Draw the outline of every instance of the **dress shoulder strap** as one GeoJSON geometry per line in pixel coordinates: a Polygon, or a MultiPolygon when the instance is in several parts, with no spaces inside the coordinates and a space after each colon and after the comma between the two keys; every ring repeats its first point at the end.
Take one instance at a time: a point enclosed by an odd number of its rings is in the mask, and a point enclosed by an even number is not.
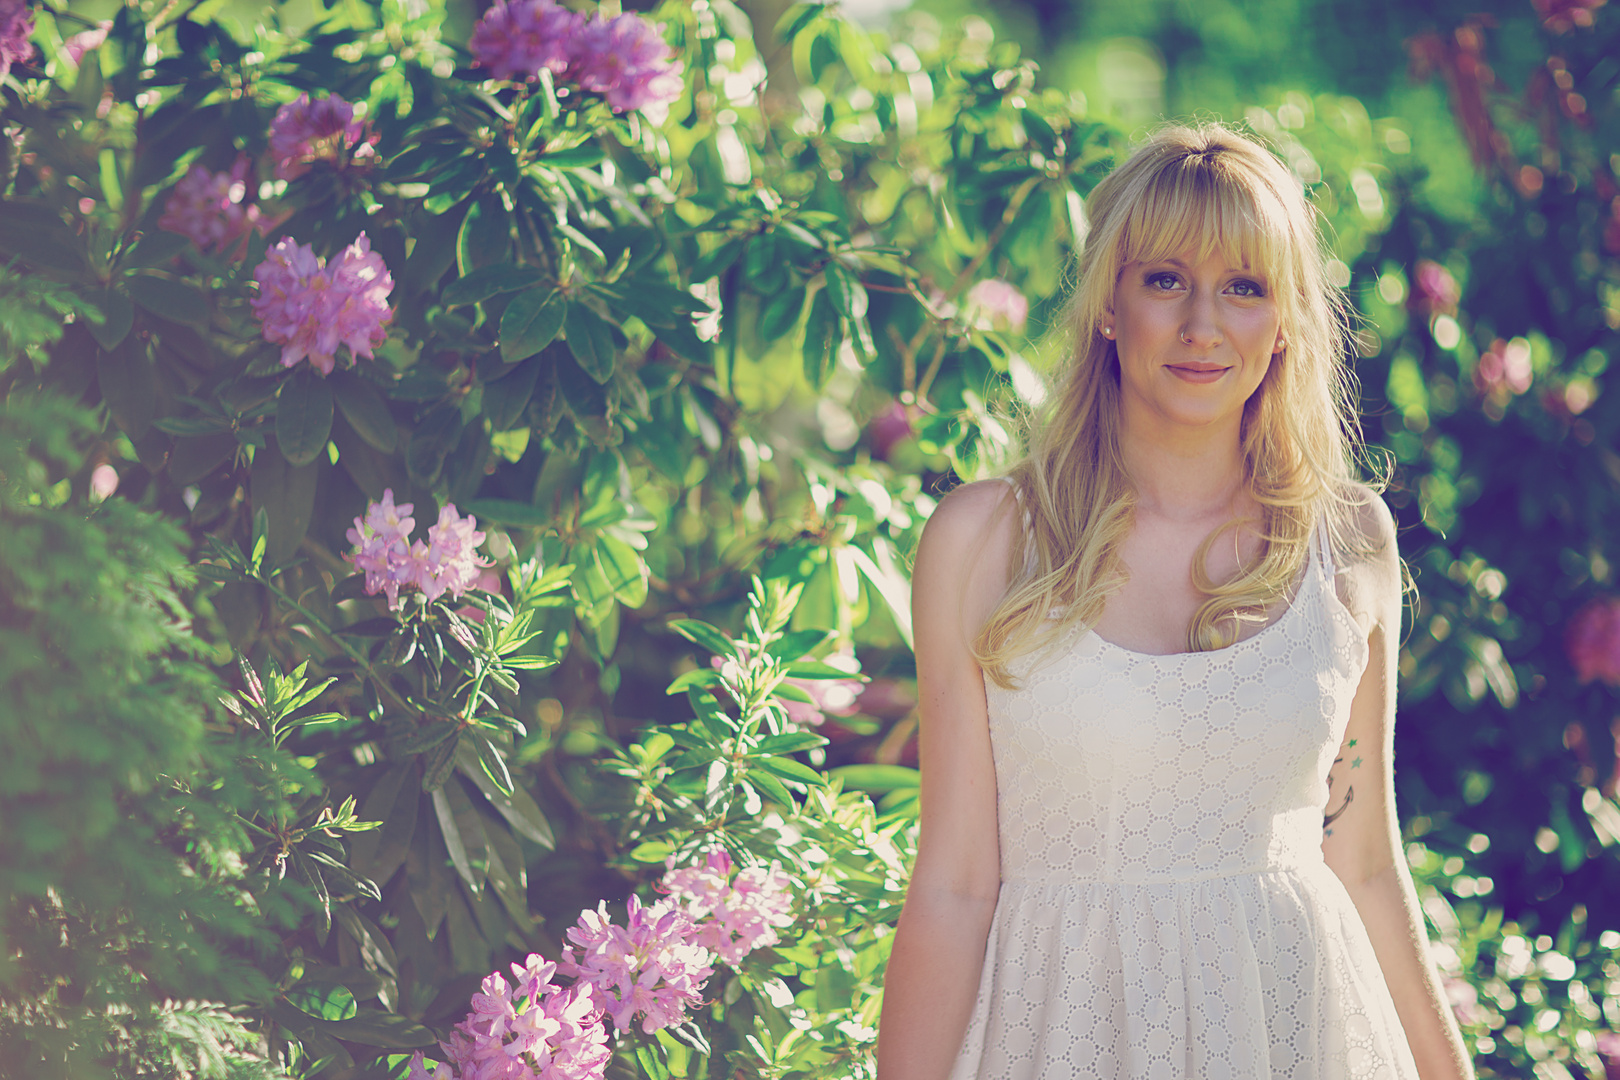
{"type": "Polygon", "coordinates": [[[1333,560],[1330,533],[1327,523],[1327,518],[1324,514],[1319,517],[1313,533],[1313,553],[1316,560],[1320,565],[1327,580],[1330,584],[1334,581],[1337,571],[1333,560]]]}

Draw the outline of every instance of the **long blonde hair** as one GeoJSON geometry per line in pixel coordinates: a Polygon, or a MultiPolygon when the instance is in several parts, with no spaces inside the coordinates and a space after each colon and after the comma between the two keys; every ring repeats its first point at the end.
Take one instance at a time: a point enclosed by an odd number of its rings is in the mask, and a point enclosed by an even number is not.
{"type": "Polygon", "coordinates": [[[1349,509],[1366,498],[1353,482],[1353,460],[1360,446],[1354,407],[1354,384],[1345,362],[1349,340],[1348,305],[1326,274],[1327,255],[1314,210],[1289,172],[1263,147],[1222,125],[1162,128],[1097,186],[1087,202],[1092,226],[1079,261],[1079,280],[1066,315],[1073,342],[1068,363],[1029,434],[1027,456],[1009,471],[1027,523],[1013,570],[1013,584],[975,641],[975,654],[987,676],[1004,688],[1013,684],[1008,665],[1017,657],[1052,646],[1074,627],[1094,624],[1111,592],[1125,579],[1119,550],[1132,525],[1135,495],[1121,456],[1119,440],[1120,378],[1115,344],[1101,332],[1123,266],[1190,254],[1195,264],[1217,250],[1233,265],[1252,266],[1265,275],[1277,301],[1285,345],[1243,410],[1241,441],[1247,490],[1261,508],[1262,557],[1227,583],[1214,583],[1204,567],[1208,550],[1223,528],[1206,539],[1193,560],[1193,583],[1205,596],[1188,629],[1189,650],[1220,649],[1236,640],[1244,621],[1259,620],[1298,580],[1317,521],[1325,520],[1336,547],[1348,532],[1349,509]]]}

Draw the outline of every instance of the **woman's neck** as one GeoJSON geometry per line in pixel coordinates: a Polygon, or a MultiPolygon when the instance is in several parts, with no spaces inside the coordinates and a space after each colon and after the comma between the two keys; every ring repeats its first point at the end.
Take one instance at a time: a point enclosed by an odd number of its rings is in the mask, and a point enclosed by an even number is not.
{"type": "Polygon", "coordinates": [[[1137,510],[1172,519],[1195,520],[1230,516],[1243,491],[1245,470],[1238,423],[1198,429],[1131,418],[1123,415],[1119,434],[1121,457],[1136,493],[1137,510]]]}

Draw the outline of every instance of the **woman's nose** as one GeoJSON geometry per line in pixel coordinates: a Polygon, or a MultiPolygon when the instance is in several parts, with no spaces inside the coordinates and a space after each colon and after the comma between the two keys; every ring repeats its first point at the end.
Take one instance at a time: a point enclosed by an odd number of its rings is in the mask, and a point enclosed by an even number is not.
{"type": "Polygon", "coordinates": [[[1186,344],[1202,349],[1213,348],[1221,343],[1222,337],[1217,316],[1214,296],[1206,290],[1196,290],[1188,297],[1186,313],[1180,332],[1181,339],[1186,344]]]}

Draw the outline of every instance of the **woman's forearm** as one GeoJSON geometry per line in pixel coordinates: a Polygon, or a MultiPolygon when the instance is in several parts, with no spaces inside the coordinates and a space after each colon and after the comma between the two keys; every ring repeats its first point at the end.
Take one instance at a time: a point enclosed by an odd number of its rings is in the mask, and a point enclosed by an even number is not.
{"type": "Polygon", "coordinates": [[[914,889],[905,900],[886,972],[878,1045],[878,1075],[881,1080],[946,1080],[958,1054],[976,998],[985,955],[985,947],[995,908],[995,899],[914,889]]]}
{"type": "Polygon", "coordinates": [[[1422,1080],[1472,1080],[1474,1075],[1464,1044],[1429,955],[1427,937],[1414,890],[1398,867],[1392,867],[1359,883],[1345,883],[1371,939],[1381,969],[1395,1005],[1422,1080]]]}

